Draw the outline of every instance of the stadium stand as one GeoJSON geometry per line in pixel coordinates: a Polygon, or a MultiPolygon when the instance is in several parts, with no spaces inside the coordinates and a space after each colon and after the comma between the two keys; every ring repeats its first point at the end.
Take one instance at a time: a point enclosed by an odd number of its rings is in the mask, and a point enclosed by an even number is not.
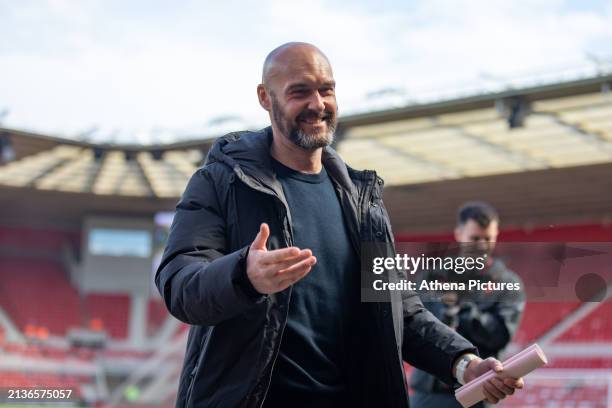
{"type": "Polygon", "coordinates": [[[551,369],[555,368],[586,369],[612,369],[612,358],[608,357],[607,358],[595,357],[582,357],[580,358],[564,357],[553,358],[546,367],[551,369]]]}
{"type": "Polygon", "coordinates": [[[612,342],[612,320],[610,317],[612,314],[612,302],[603,302],[600,306],[593,311],[584,318],[574,325],[557,339],[556,342],[573,343],[571,342],[582,343],[590,342],[595,343],[608,343],[612,342]]]}
{"type": "Polygon", "coordinates": [[[601,381],[592,381],[588,383],[581,379],[576,379],[568,381],[564,379],[555,381],[548,380],[535,382],[532,387],[533,391],[517,393],[516,395],[501,404],[500,407],[535,408],[608,408],[608,384],[601,381]]]}
{"type": "Polygon", "coordinates": [[[12,318],[25,334],[35,337],[47,330],[50,335],[65,336],[69,329],[88,325],[91,320],[99,319],[102,323],[101,329],[107,330],[112,337],[125,339],[127,332],[127,322],[129,303],[129,297],[125,295],[103,294],[89,294],[81,301],[77,290],[66,279],[66,273],[59,263],[51,261],[15,259],[3,259],[0,263],[0,290],[2,294],[0,305],[12,318]]]}
{"type": "Polygon", "coordinates": [[[528,345],[536,341],[540,337],[553,327],[572,311],[576,309],[581,304],[578,302],[528,302],[525,308],[524,315],[522,319],[518,330],[514,338],[514,342],[523,345],[528,345]]]}
{"type": "Polygon", "coordinates": [[[127,295],[115,294],[89,294],[86,298],[84,307],[87,312],[90,321],[98,319],[102,322],[103,329],[107,330],[112,337],[119,338],[125,338],[127,334],[129,310],[129,304],[130,300],[127,295]]]}
{"type": "Polygon", "coordinates": [[[3,294],[0,298],[0,306],[8,313],[23,332],[27,334],[30,327],[30,334],[35,334],[36,328],[47,328],[50,334],[64,336],[69,328],[79,326],[81,321],[80,316],[81,307],[77,290],[69,284],[61,265],[56,262],[43,260],[30,260],[3,258],[0,262],[0,290],[3,294]]]}
{"type": "MultiPolygon", "coordinates": [[[[18,330],[16,338],[9,328],[0,323],[0,387],[69,386],[79,390],[83,406],[148,407],[172,407],[189,326],[171,319],[157,296],[144,299],[142,314],[131,313],[138,303],[131,294],[110,292],[79,295],[78,283],[71,281],[71,264],[66,259],[66,247],[74,254],[72,261],[78,264],[83,258],[84,226],[91,215],[104,215],[126,220],[134,217],[151,218],[158,212],[172,211],[191,174],[201,164],[214,138],[151,146],[96,144],[0,128],[1,149],[12,148],[10,160],[0,159],[0,283],[0,308],[18,330]],[[68,341],[68,332],[75,327],[105,331],[111,336],[104,348],[75,347],[68,341]],[[130,339],[130,328],[144,328],[143,338],[130,339]]],[[[610,75],[473,97],[340,117],[336,149],[353,168],[375,168],[385,181],[385,203],[390,214],[397,241],[428,242],[450,241],[455,209],[464,201],[482,199],[491,202],[503,215],[501,242],[612,242],[612,189],[610,183],[612,160],[612,95],[609,91],[610,75]],[[518,97],[524,104],[525,118],[513,118],[507,106],[518,97]]],[[[508,407],[612,407],[612,328],[607,317],[612,310],[609,301],[589,310],[578,298],[560,301],[528,302],[519,330],[509,352],[538,341],[550,357],[550,364],[528,380],[526,389],[503,404],[508,407]],[[586,312],[570,321],[568,317],[581,310],[586,312]]],[[[148,267],[143,276],[151,277],[148,267]]]]}

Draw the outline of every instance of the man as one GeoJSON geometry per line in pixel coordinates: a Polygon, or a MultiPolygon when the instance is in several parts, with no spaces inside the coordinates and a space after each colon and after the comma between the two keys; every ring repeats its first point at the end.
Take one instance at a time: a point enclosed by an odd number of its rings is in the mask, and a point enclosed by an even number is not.
{"type": "MultiPolygon", "coordinates": [[[[471,342],[476,345],[482,357],[497,357],[510,341],[518,326],[524,307],[525,298],[521,283],[521,290],[515,291],[483,291],[445,292],[439,301],[425,302],[425,306],[437,317],[471,342]]],[[[424,279],[456,279],[458,275],[462,281],[466,282],[471,279],[479,279],[483,281],[514,283],[520,283],[520,278],[507,268],[501,260],[492,257],[499,230],[499,217],[496,210],[485,202],[468,202],[459,209],[454,236],[459,245],[459,255],[467,257],[486,257],[487,261],[484,270],[456,275],[452,271],[448,274],[437,271],[424,276],[424,279]]],[[[457,408],[461,407],[454,397],[454,390],[424,371],[417,369],[412,373],[411,384],[414,392],[411,401],[415,408],[457,408]]],[[[476,406],[483,407],[484,402],[476,406]]]]}
{"type": "MultiPolygon", "coordinates": [[[[334,137],[337,109],[332,69],[324,53],[308,43],[288,43],[273,50],[266,59],[257,92],[260,104],[269,114],[272,126],[261,131],[230,134],[218,140],[209,153],[205,165],[193,175],[178,205],[165,252],[155,280],[171,314],[191,326],[176,406],[218,407],[341,406],[408,407],[408,402],[401,358],[426,369],[452,384],[458,375],[465,382],[492,368],[501,369],[500,362],[475,357],[476,348],[425,311],[417,295],[409,292],[386,303],[363,303],[359,301],[360,241],[393,242],[390,226],[381,199],[382,180],[373,172],[352,170],[329,146],[334,137]]],[[[509,379],[493,384],[487,397],[494,402],[522,387],[522,379],[509,379]]]]}

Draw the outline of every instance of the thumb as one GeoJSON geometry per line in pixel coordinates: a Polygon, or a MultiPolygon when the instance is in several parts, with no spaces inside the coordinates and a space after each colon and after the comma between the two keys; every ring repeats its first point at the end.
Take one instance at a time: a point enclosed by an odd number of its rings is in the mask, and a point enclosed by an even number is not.
{"type": "Polygon", "coordinates": [[[489,358],[487,359],[489,367],[493,370],[493,371],[498,373],[503,371],[503,367],[502,363],[498,360],[494,358],[489,358]]]}
{"type": "Polygon", "coordinates": [[[267,223],[263,223],[260,225],[260,229],[257,235],[251,245],[251,248],[254,249],[262,250],[266,250],[266,243],[270,233],[269,227],[267,223]]]}

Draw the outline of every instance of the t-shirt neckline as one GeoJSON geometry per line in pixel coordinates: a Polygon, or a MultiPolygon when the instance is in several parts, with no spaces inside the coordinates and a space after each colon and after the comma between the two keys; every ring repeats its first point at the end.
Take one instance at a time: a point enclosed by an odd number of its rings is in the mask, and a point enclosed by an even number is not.
{"type": "Polygon", "coordinates": [[[286,177],[294,179],[301,181],[315,184],[323,182],[327,177],[326,169],[322,167],[320,173],[305,173],[291,168],[285,165],[272,157],[271,158],[272,164],[278,178],[282,178],[286,177]]]}

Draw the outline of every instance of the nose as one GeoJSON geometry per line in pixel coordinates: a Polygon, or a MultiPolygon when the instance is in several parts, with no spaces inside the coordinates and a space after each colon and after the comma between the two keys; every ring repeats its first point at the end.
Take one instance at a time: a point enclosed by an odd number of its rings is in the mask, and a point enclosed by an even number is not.
{"type": "Polygon", "coordinates": [[[323,98],[319,92],[315,91],[316,92],[313,92],[311,97],[309,101],[308,108],[314,111],[319,112],[323,112],[325,109],[325,103],[323,98]]]}

